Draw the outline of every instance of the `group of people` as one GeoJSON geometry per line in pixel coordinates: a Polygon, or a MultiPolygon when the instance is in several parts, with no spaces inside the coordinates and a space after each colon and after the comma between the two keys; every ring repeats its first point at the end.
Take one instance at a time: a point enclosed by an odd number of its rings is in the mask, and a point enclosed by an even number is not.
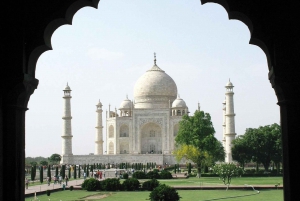
{"type": "MultiPolygon", "coordinates": [[[[58,183],[59,184],[61,185],[63,181],[61,174],[60,176],[57,175],[53,177],[54,184],[58,183]]],[[[67,175],[66,175],[64,179],[65,183],[66,181],[66,186],[68,186],[68,183],[69,179],[67,175]]],[[[49,177],[47,177],[47,182],[49,187],[51,182],[51,181],[49,177]]]]}
{"type": "MultiPolygon", "coordinates": [[[[90,176],[95,178],[96,179],[102,180],[100,179],[105,178],[105,171],[101,171],[99,170],[97,171],[91,172],[91,175],[90,176]]],[[[84,179],[85,180],[87,176],[86,172],[83,173],[84,179]]]]}

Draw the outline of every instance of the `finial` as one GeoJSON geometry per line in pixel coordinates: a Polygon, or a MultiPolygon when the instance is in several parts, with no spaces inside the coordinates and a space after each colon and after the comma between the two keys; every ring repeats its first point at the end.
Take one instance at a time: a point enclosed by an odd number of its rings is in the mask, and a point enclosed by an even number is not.
{"type": "Polygon", "coordinates": [[[181,98],[180,97],[179,93],[177,93],[177,99],[181,98]]]}
{"type": "Polygon", "coordinates": [[[67,81],[67,85],[68,87],[68,83],[67,81]]]}
{"type": "Polygon", "coordinates": [[[156,65],[156,53],[154,51],[154,65],[156,65]]]}
{"type": "Polygon", "coordinates": [[[200,111],[200,104],[198,100],[198,111],[200,111]]]}
{"type": "Polygon", "coordinates": [[[128,99],[128,94],[126,94],[126,99],[128,99]]]}

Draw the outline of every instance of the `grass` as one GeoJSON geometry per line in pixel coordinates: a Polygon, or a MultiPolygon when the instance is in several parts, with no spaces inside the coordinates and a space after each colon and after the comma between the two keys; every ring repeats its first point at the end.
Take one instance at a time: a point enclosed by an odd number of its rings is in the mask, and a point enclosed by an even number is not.
{"type": "MultiPolygon", "coordinates": [[[[160,183],[165,184],[172,186],[199,186],[220,185],[224,185],[222,181],[217,177],[203,177],[199,179],[200,178],[190,177],[192,178],[184,179],[179,179],[163,180],[159,180],[160,183]]],[[[274,185],[279,183],[281,186],[283,183],[283,178],[281,177],[238,177],[236,178],[232,178],[231,183],[231,185],[242,185],[246,184],[251,185],[274,185]]]]}
{"type": "MultiPolygon", "coordinates": [[[[269,201],[283,201],[283,190],[262,190],[258,195],[255,191],[249,190],[212,190],[178,190],[178,192],[181,197],[180,201],[197,201],[220,200],[225,200],[248,201],[258,200],[269,201]]],[[[49,199],[52,201],[89,201],[102,200],[102,199],[98,198],[90,199],[87,197],[94,195],[108,195],[108,197],[103,198],[103,200],[108,201],[122,201],[126,200],[135,201],[140,201],[148,199],[150,193],[149,191],[121,192],[89,192],[81,190],[75,190],[73,191],[63,191],[52,193],[51,192],[50,196],[44,195],[38,196],[39,201],[48,201],[49,199]]],[[[33,196],[24,200],[29,201],[33,200],[33,196]]]]}

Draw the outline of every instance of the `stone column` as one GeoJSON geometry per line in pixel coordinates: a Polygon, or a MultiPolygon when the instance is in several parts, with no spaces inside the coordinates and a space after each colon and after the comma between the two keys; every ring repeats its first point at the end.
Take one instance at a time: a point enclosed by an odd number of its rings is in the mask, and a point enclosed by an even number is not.
{"type": "MultiPolygon", "coordinates": [[[[67,83],[67,85],[66,88],[62,91],[64,91],[64,97],[63,95],[64,103],[64,113],[62,118],[63,120],[63,124],[62,141],[62,156],[67,155],[65,156],[73,155],[72,152],[72,135],[71,118],[72,120],[71,111],[71,90],[67,83]]],[[[67,162],[63,160],[63,156],[62,159],[61,163],[64,163],[67,162]]]]}
{"type": "Polygon", "coordinates": [[[102,108],[102,104],[99,99],[99,103],[96,106],[97,117],[96,118],[96,127],[95,142],[95,155],[103,155],[103,133],[102,116],[102,112],[103,112],[102,108]]]}
{"type": "Polygon", "coordinates": [[[233,87],[234,87],[230,81],[229,81],[225,87],[226,89],[226,94],[225,92],[226,98],[226,115],[225,113],[226,119],[225,118],[226,124],[225,132],[226,130],[225,137],[225,162],[229,163],[232,162],[232,156],[231,149],[233,138],[234,140],[236,135],[235,130],[235,123],[234,116],[235,118],[234,110],[234,106],[233,95],[234,95],[233,91],[233,87]]]}

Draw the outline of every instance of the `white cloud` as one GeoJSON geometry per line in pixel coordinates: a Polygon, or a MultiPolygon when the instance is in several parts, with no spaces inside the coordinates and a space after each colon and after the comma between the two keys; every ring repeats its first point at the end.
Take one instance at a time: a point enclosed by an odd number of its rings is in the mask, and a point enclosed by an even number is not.
{"type": "Polygon", "coordinates": [[[118,60],[123,58],[124,54],[120,52],[116,52],[110,51],[104,48],[95,48],[97,47],[88,49],[87,54],[87,56],[93,60],[118,60]]]}

